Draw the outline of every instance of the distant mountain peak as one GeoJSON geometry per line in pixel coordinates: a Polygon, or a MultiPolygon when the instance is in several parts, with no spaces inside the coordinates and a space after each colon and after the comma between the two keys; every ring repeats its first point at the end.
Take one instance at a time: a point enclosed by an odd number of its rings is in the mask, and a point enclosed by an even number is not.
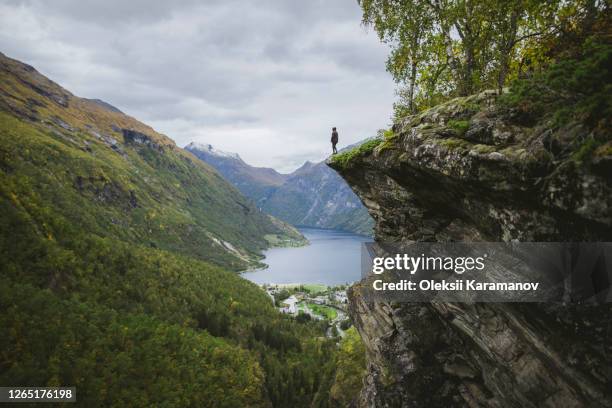
{"type": "Polygon", "coordinates": [[[292,176],[302,174],[309,171],[316,166],[317,166],[317,164],[307,160],[304,164],[294,171],[290,176],[292,176]]]}
{"type": "Polygon", "coordinates": [[[240,156],[236,153],[223,151],[216,148],[210,144],[204,143],[190,142],[184,149],[191,150],[196,150],[220,157],[233,158],[239,160],[241,160],[240,156]]]}

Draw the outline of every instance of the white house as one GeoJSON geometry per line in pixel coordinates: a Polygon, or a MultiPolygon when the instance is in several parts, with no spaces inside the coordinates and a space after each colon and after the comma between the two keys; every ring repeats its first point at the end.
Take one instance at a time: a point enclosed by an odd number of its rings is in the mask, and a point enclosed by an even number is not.
{"type": "Polygon", "coordinates": [[[290,297],[282,301],[281,302],[281,312],[291,314],[295,314],[297,313],[297,309],[296,304],[300,301],[293,295],[290,296],[290,297]]]}
{"type": "Polygon", "coordinates": [[[338,301],[340,303],[348,303],[348,299],[347,296],[346,291],[336,291],[335,294],[336,301],[338,301]]]}

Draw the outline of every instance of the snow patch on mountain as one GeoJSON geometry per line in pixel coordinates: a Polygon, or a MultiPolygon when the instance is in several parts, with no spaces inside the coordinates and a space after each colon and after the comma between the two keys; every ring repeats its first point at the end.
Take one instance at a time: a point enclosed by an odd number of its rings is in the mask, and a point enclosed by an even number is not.
{"type": "Polygon", "coordinates": [[[197,150],[209,153],[209,154],[220,157],[224,157],[236,159],[241,160],[240,156],[236,153],[228,152],[218,149],[214,147],[210,144],[202,143],[190,142],[185,148],[188,150],[197,150]]]}

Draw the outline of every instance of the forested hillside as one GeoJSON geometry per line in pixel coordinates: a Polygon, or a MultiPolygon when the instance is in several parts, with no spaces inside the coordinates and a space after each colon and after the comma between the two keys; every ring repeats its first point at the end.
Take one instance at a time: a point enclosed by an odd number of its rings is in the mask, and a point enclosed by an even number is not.
{"type": "Polygon", "coordinates": [[[0,55],[0,311],[0,381],[1,385],[76,386],[79,406],[224,406],[309,406],[316,397],[325,406],[330,385],[322,381],[322,366],[333,374],[335,345],[324,337],[324,328],[316,323],[299,323],[278,313],[266,293],[234,272],[256,263],[269,241],[300,240],[301,236],[292,228],[262,213],[212,169],[175,145],[168,138],[102,102],[78,98],[24,64],[0,55]]]}
{"type": "Polygon", "coordinates": [[[132,118],[93,101],[76,97],[42,76],[31,67],[2,56],[0,60],[2,87],[0,98],[2,137],[2,165],[5,172],[3,185],[8,196],[15,195],[15,200],[24,208],[36,203],[40,209],[51,210],[97,235],[112,236],[152,247],[173,250],[235,269],[242,269],[260,258],[260,251],[269,245],[263,237],[267,234],[276,234],[299,240],[298,234],[291,228],[280,228],[220,177],[218,173],[175,145],[173,141],[132,118]]]}

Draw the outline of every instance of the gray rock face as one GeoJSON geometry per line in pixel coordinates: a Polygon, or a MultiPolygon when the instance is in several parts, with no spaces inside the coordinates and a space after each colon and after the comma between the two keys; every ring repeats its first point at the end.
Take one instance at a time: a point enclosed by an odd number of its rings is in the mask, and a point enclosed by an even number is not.
{"type": "Polygon", "coordinates": [[[154,149],[160,151],[164,151],[164,146],[154,141],[152,137],[141,132],[129,129],[121,129],[126,144],[143,145],[154,149]]]}
{"type": "MultiPolygon", "coordinates": [[[[371,152],[356,156],[347,164],[331,163],[358,194],[375,220],[376,240],[397,242],[424,241],[608,241],[612,239],[611,199],[612,193],[610,173],[601,170],[600,163],[609,162],[609,157],[577,158],[573,148],[556,150],[552,141],[585,137],[589,132],[577,124],[552,131],[545,122],[529,128],[516,124],[508,114],[495,110],[490,93],[454,100],[396,125],[393,138],[384,141],[371,152]],[[467,130],[457,130],[456,121],[468,121],[467,130]]],[[[526,304],[372,303],[363,298],[363,287],[357,284],[350,291],[350,313],[366,345],[368,370],[358,402],[360,407],[585,407],[612,406],[612,345],[610,320],[612,309],[609,304],[526,304]]]]}

